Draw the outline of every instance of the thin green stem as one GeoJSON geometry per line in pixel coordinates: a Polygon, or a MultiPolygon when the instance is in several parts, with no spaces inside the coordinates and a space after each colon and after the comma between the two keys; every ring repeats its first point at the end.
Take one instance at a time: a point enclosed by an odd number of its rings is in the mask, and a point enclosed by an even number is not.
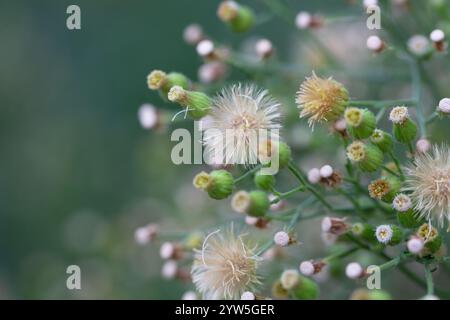
{"type": "Polygon", "coordinates": [[[383,165],[382,168],[382,169],[395,176],[399,178],[401,178],[403,177],[399,174],[393,171],[389,168],[387,166],[383,165]]]}
{"type": "Polygon", "coordinates": [[[283,193],[278,193],[276,198],[271,201],[271,204],[278,203],[280,200],[285,199],[298,192],[301,192],[306,190],[306,186],[302,185],[283,193]]]}
{"type": "Polygon", "coordinates": [[[401,177],[404,181],[405,176],[404,178],[404,174],[403,172],[399,161],[392,151],[390,151],[389,154],[390,158],[392,159],[396,166],[398,171],[399,171],[401,177]]]}
{"type": "Polygon", "coordinates": [[[337,259],[346,257],[352,254],[358,250],[359,250],[359,247],[353,247],[349,249],[345,249],[330,255],[322,259],[321,261],[325,263],[328,263],[332,261],[337,259]]]}
{"type": "Polygon", "coordinates": [[[253,168],[249,170],[239,177],[234,180],[234,183],[237,184],[244,180],[249,176],[256,172],[257,171],[261,168],[261,165],[258,165],[253,168]]]}
{"type": "Polygon", "coordinates": [[[427,294],[430,295],[434,295],[434,284],[432,275],[429,264],[425,264],[424,266],[426,283],[427,287],[427,294]]]}
{"type": "Polygon", "coordinates": [[[326,207],[330,210],[334,209],[333,208],[331,204],[312,186],[307,182],[303,175],[298,168],[294,165],[292,161],[291,161],[288,166],[288,167],[291,172],[308,190],[326,207]]]}

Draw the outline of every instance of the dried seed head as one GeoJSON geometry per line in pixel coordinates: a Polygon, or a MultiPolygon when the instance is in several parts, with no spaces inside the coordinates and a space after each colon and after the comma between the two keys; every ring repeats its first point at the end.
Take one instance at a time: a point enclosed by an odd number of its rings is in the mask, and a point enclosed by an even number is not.
{"type": "Polygon", "coordinates": [[[330,233],[336,235],[341,235],[345,233],[349,230],[351,226],[347,223],[345,218],[329,217],[324,217],[321,223],[321,228],[323,232],[330,233]]]}
{"type": "Polygon", "coordinates": [[[385,179],[378,179],[376,180],[371,182],[368,187],[369,193],[369,195],[373,198],[381,200],[383,198],[391,191],[389,182],[385,179]]]}

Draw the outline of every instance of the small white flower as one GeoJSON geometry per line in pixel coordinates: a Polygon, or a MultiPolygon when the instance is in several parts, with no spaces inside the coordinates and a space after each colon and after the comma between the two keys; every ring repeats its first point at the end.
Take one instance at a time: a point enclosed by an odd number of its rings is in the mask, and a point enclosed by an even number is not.
{"type": "Polygon", "coordinates": [[[247,216],[246,215],[245,220],[246,224],[254,226],[258,221],[259,219],[257,217],[247,216]]]}
{"type": "Polygon", "coordinates": [[[320,170],[318,168],[314,168],[310,170],[309,169],[307,176],[309,182],[313,184],[316,184],[320,182],[321,178],[320,170]]]}
{"type": "Polygon", "coordinates": [[[395,210],[401,212],[405,212],[409,210],[412,206],[412,202],[410,197],[405,194],[401,194],[403,193],[399,194],[394,198],[392,205],[395,210]]]}
{"type": "Polygon", "coordinates": [[[151,129],[155,127],[158,123],[159,117],[157,109],[152,105],[150,104],[144,104],[139,108],[138,113],[138,118],[141,125],[144,129],[151,129]]]}
{"type": "Polygon", "coordinates": [[[304,261],[300,264],[299,268],[300,272],[306,276],[312,276],[315,272],[315,268],[312,262],[310,261],[304,261]]]}
{"type": "Polygon", "coordinates": [[[333,172],[333,168],[329,165],[324,165],[320,170],[320,174],[322,178],[328,178],[332,176],[333,172]]]}
{"type": "Polygon", "coordinates": [[[280,280],[282,287],[286,290],[290,290],[297,286],[299,282],[300,278],[299,273],[296,271],[298,270],[290,269],[289,270],[285,270],[282,274],[280,278],[280,280]]]}
{"type": "Polygon", "coordinates": [[[384,46],[384,42],[377,36],[375,35],[369,36],[366,42],[366,45],[368,49],[374,51],[374,52],[378,52],[382,50],[384,46]]]}
{"type": "Polygon", "coordinates": [[[276,245],[283,247],[287,246],[290,242],[290,237],[288,233],[284,231],[280,231],[275,234],[273,239],[276,245]]]}
{"type": "Polygon", "coordinates": [[[376,0],[363,0],[363,3],[364,7],[368,8],[373,6],[377,6],[378,5],[378,1],[376,0]]]}
{"type": "Polygon", "coordinates": [[[202,57],[204,57],[208,56],[212,54],[214,50],[214,45],[212,41],[206,39],[201,41],[197,44],[196,50],[198,54],[202,57]]]}
{"type": "Polygon", "coordinates": [[[176,262],[172,260],[166,261],[162,268],[161,273],[164,279],[171,279],[175,278],[178,272],[178,266],[176,262]]]}
{"type": "Polygon", "coordinates": [[[296,26],[300,29],[304,29],[308,28],[311,24],[312,20],[312,17],[310,13],[305,11],[302,11],[297,14],[295,21],[296,26]]]}
{"type": "Polygon", "coordinates": [[[443,31],[439,29],[435,29],[430,33],[430,37],[431,41],[436,42],[441,42],[445,39],[445,35],[443,31]]]}
{"type": "Polygon", "coordinates": [[[421,153],[425,153],[429,151],[431,147],[431,144],[429,140],[425,138],[420,138],[416,143],[416,148],[417,152],[421,153]]]}
{"type": "Polygon", "coordinates": [[[160,250],[160,255],[162,259],[168,259],[172,258],[175,252],[175,246],[173,243],[167,242],[165,242],[161,245],[160,250]]]}
{"type": "Polygon", "coordinates": [[[409,117],[409,115],[408,108],[404,106],[397,106],[392,109],[389,116],[390,121],[391,121],[396,124],[403,124],[409,117]]]}
{"type": "Polygon", "coordinates": [[[351,279],[356,279],[361,277],[364,273],[364,271],[362,267],[359,263],[355,262],[354,262],[347,264],[345,271],[347,277],[351,279]]]}
{"type": "Polygon", "coordinates": [[[149,224],[149,225],[136,229],[135,234],[135,240],[138,244],[142,245],[146,244],[154,239],[157,235],[159,231],[159,226],[155,224],[149,224]]]}
{"type": "Polygon", "coordinates": [[[412,254],[416,254],[416,255],[421,253],[424,247],[424,243],[423,240],[418,237],[412,237],[407,243],[407,245],[408,251],[412,253],[412,254]]]}
{"type": "Polygon", "coordinates": [[[196,292],[192,291],[188,291],[184,293],[181,299],[182,300],[197,300],[198,298],[196,292]]]}
{"type": "Polygon", "coordinates": [[[202,40],[204,36],[203,31],[200,25],[196,24],[189,24],[184,30],[183,34],[183,38],[186,43],[194,45],[198,43],[202,40]]]}
{"type": "Polygon", "coordinates": [[[428,38],[422,35],[414,35],[409,39],[407,44],[409,51],[415,55],[420,56],[422,56],[429,52],[430,47],[430,44],[428,38]]]}
{"type": "Polygon", "coordinates": [[[389,243],[392,238],[393,234],[393,232],[392,228],[388,225],[381,225],[376,228],[375,236],[376,235],[378,241],[381,243],[385,244],[389,243]]]}
{"type": "Polygon", "coordinates": [[[241,296],[241,300],[256,300],[256,298],[254,294],[255,293],[249,292],[251,291],[248,291],[244,292],[241,296]]]}
{"type": "Polygon", "coordinates": [[[445,98],[441,99],[438,106],[438,110],[441,112],[449,114],[450,112],[450,98],[445,98]]]}
{"type": "Polygon", "coordinates": [[[261,39],[257,41],[255,47],[256,54],[261,58],[266,58],[270,56],[272,54],[273,50],[273,46],[270,40],[266,39],[261,39]]]}

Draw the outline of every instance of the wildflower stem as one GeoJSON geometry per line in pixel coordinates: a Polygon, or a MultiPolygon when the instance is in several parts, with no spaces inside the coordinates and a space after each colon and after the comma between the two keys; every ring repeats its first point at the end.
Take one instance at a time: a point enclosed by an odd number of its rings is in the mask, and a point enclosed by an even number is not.
{"type": "Polygon", "coordinates": [[[306,187],[302,185],[283,193],[278,193],[276,198],[271,201],[271,204],[278,203],[280,200],[285,199],[294,194],[298,192],[302,192],[306,190],[306,187]]]}
{"type": "Polygon", "coordinates": [[[350,255],[355,252],[360,248],[358,247],[353,247],[350,249],[346,249],[335,253],[328,256],[321,260],[323,261],[321,262],[328,263],[336,259],[343,258],[350,255]]]}
{"type": "Polygon", "coordinates": [[[399,99],[397,100],[350,100],[348,103],[349,106],[370,107],[379,108],[383,108],[391,106],[400,105],[416,105],[418,100],[414,99],[399,99]]]}
{"type": "Polygon", "coordinates": [[[331,204],[327,202],[327,200],[313,187],[308,183],[299,169],[294,165],[292,161],[291,161],[288,166],[288,167],[291,172],[308,190],[325,206],[330,210],[334,209],[333,208],[331,204]]]}
{"type": "Polygon", "coordinates": [[[434,295],[434,284],[431,271],[430,269],[430,265],[429,264],[425,264],[424,266],[426,283],[427,285],[427,294],[430,295],[434,295]]]}
{"type": "Polygon", "coordinates": [[[261,165],[258,165],[253,168],[249,170],[239,177],[234,180],[234,183],[237,184],[245,179],[249,176],[256,172],[257,171],[261,168],[261,165]]]}
{"type": "Polygon", "coordinates": [[[426,122],[427,124],[432,123],[435,119],[439,117],[439,114],[437,112],[434,112],[427,118],[426,122]]]}
{"type": "Polygon", "coordinates": [[[399,161],[396,157],[392,151],[390,151],[389,154],[390,158],[392,159],[396,166],[398,171],[399,171],[400,174],[403,181],[405,179],[404,174],[401,168],[400,162],[399,161]]]}
{"type": "Polygon", "coordinates": [[[414,148],[411,142],[409,141],[407,144],[408,149],[411,155],[414,155],[414,148]]]}
{"type": "Polygon", "coordinates": [[[383,164],[382,169],[395,176],[399,178],[403,178],[402,175],[399,174],[393,171],[386,166],[384,165],[383,164]]]}

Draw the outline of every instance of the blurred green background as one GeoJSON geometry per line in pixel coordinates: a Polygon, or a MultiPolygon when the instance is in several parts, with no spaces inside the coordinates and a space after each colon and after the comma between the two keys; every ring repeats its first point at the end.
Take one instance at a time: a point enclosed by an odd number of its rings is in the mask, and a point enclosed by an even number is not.
{"type": "MultiPolygon", "coordinates": [[[[174,166],[170,159],[170,131],[157,134],[143,130],[137,120],[137,108],[146,101],[167,108],[157,94],[146,89],[146,76],[151,69],[176,70],[195,80],[200,61],[193,48],[182,41],[182,30],[188,23],[199,22],[209,34],[227,44],[238,44],[247,36],[233,34],[219,22],[215,13],[219,1],[200,0],[132,1],[1,1],[0,6],[0,290],[0,298],[50,299],[55,298],[179,298],[188,285],[160,279],[160,262],[157,246],[138,247],[133,241],[134,228],[155,220],[174,230],[201,228],[217,223],[216,204],[191,189],[191,178],[200,166],[174,166]],[[66,290],[66,267],[72,264],[80,265],[82,272],[82,291],[66,290]],[[82,29],[73,31],[66,29],[66,7],[74,3],[81,7],[82,29]]],[[[293,36],[293,29],[275,19],[255,28],[252,35],[267,37],[274,42],[280,59],[296,57],[295,51],[301,41],[293,36]]],[[[322,8],[328,12],[361,12],[353,8],[343,8],[344,1],[323,2],[288,1],[293,8],[322,8]]],[[[382,96],[399,93],[393,88],[368,90],[355,82],[353,92],[361,98],[370,91],[382,96]]],[[[262,11],[263,6],[257,0],[244,2],[262,11]]],[[[291,100],[287,106],[295,111],[291,100]]],[[[242,74],[231,74],[239,80],[242,74]]],[[[280,97],[288,101],[292,97],[280,97]]]]}

